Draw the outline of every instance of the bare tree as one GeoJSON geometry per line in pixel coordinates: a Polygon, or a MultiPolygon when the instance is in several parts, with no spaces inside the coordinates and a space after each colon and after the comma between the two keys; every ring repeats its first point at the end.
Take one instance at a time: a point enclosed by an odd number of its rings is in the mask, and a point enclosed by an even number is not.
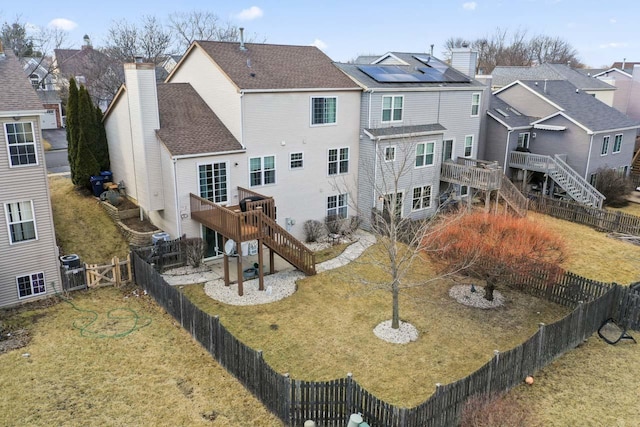
{"type": "Polygon", "coordinates": [[[572,67],[577,68],[581,68],[585,66],[578,58],[578,52],[566,41],[558,37],[554,37],[539,35],[530,40],[530,48],[532,56],[538,63],[555,63],[568,64],[572,67]]]}
{"type": "Polygon", "coordinates": [[[141,24],[132,23],[125,20],[118,21],[114,21],[108,31],[109,35],[106,49],[103,51],[110,57],[122,63],[135,61],[136,57],[141,56],[145,62],[149,62],[157,64],[165,57],[172,43],[172,35],[170,29],[166,29],[155,16],[147,15],[142,17],[141,24]]]}

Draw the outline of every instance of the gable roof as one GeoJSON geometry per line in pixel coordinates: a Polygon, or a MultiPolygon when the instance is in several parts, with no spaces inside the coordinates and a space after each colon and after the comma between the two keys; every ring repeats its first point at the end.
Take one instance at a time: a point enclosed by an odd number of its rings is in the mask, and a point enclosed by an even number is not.
{"type": "MultiPolygon", "coordinates": [[[[515,85],[521,85],[550,104],[560,108],[564,116],[578,123],[590,132],[599,132],[611,130],[620,130],[640,127],[640,123],[633,120],[617,110],[598,100],[593,96],[577,88],[566,80],[550,80],[542,84],[531,80],[529,81],[518,81],[508,87],[515,85]]],[[[509,88],[505,88],[496,92],[497,96],[504,91],[509,88]]],[[[558,115],[555,113],[547,118],[558,115]]]]}
{"type": "Polygon", "coordinates": [[[592,75],[595,77],[608,76],[608,74],[613,73],[618,73],[623,75],[628,78],[633,78],[632,73],[616,68],[613,68],[609,69],[601,70],[601,71],[592,75]]]}
{"type": "Polygon", "coordinates": [[[440,60],[426,53],[389,52],[384,55],[375,57],[371,56],[359,57],[355,63],[335,63],[335,65],[352,78],[366,88],[372,88],[413,89],[423,90],[426,88],[438,88],[441,90],[444,88],[471,88],[477,90],[483,88],[483,84],[467,76],[440,60]],[[422,57],[429,58],[429,63],[433,62],[439,70],[444,70],[444,74],[451,77],[458,82],[449,82],[445,83],[437,81],[395,82],[379,82],[364,72],[360,67],[364,65],[374,65],[380,67],[391,67],[402,70],[402,72],[420,76],[424,74],[419,68],[431,67],[415,57],[422,57]],[[392,58],[395,60],[393,64],[387,65],[383,65],[385,58],[392,58]],[[398,61],[405,63],[406,65],[398,65],[398,61]]]}
{"type": "Polygon", "coordinates": [[[38,112],[44,110],[44,108],[29,80],[25,75],[22,67],[15,55],[8,48],[3,57],[0,53],[0,94],[0,112],[25,111],[37,110],[38,112]]]}
{"type": "Polygon", "coordinates": [[[276,90],[299,89],[361,89],[335,67],[330,58],[314,46],[302,46],[244,43],[245,50],[241,50],[238,42],[195,41],[185,55],[186,57],[195,46],[202,48],[208,55],[240,90],[276,90]]]}
{"type": "Polygon", "coordinates": [[[156,133],[173,156],[225,152],[243,150],[242,146],[193,88],[190,83],[162,83],[157,85],[158,106],[159,110],[160,128],[156,133]]]}
{"type": "Polygon", "coordinates": [[[566,80],[580,89],[585,90],[615,90],[614,87],[600,80],[584,74],[575,70],[564,64],[552,64],[544,63],[540,65],[532,67],[516,66],[499,66],[495,67],[492,73],[492,86],[505,86],[517,80],[566,80]]]}
{"type": "Polygon", "coordinates": [[[493,94],[490,99],[490,106],[486,113],[509,129],[524,128],[530,128],[532,122],[536,120],[536,118],[524,115],[519,112],[497,96],[493,94]]]}
{"type": "Polygon", "coordinates": [[[100,74],[94,71],[109,68],[115,73],[119,75],[123,75],[122,66],[106,55],[98,50],[93,49],[91,46],[83,46],[83,49],[55,49],[54,51],[56,64],[61,74],[66,77],[87,76],[87,73],[92,74],[100,74]]]}
{"type": "Polygon", "coordinates": [[[632,70],[633,69],[635,65],[640,65],[640,62],[629,62],[625,61],[623,62],[614,62],[611,67],[611,68],[615,68],[620,69],[626,71],[632,70]]]}

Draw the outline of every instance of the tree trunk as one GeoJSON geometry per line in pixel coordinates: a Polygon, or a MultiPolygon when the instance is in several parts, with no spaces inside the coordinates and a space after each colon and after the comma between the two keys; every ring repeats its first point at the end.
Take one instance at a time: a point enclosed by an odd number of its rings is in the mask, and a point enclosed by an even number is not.
{"type": "Polygon", "coordinates": [[[485,293],[484,298],[489,301],[493,301],[494,297],[493,298],[493,293],[495,288],[495,284],[491,281],[487,281],[485,289],[485,293]]]}
{"type": "Polygon", "coordinates": [[[399,324],[400,320],[399,319],[399,289],[398,282],[394,281],[392,285],[392,294],[393,298],[392,311],[392,323],[391,325],[393,329],[399,329],[400,325],[399,324]]]}

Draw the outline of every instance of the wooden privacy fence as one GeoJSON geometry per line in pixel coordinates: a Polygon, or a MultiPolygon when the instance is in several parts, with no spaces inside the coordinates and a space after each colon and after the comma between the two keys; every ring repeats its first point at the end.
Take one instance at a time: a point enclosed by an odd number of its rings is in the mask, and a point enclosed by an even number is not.
{"type": "Polygon", "coordinates": [[[119,286],[132,281],[131,253],[123,261],[117,257],[113,257],[110,264],[99,265],[97,264],[85,264],[81,267],[75,268],[69,268],[61,267],[61,273],[64,291],[69,291],[110,285],[119,286]]]}
{"type": "Polygon", "coordinates": [[[611,232],[618,232],[640,236],[640,217],[624,213],[620,211],[612,211],[590,207],[570,201],[559,200],[536,194],[529,194],[530,201],[529,209],[558,218],[590,226],[596,229],[611,232]]]}
{"type": "MultiPolygon", "coordinates": [[[[373,426],[408,427],[436,427],[456,425],[465,402],[474,395],[505,391],[522,382],[527,375],[531,375],[568,350],[573,348],[595,332],[606,319],[612,317],[640,329],[640,293],[618,285],[594,282],[571,274],[556,285],[543,285],[558,289],[544,293],[555,297],[562,304],[576,306],[572,313],[550,325],[540,324],[537,332],[525,342],[513,349],[502,353],[496,351],[492,359],[471,375],[447,385],[437,385],[434,394],[421,404],[412,408],[404,408],[389,404],[379,399],[360,386],[352,376],[324,382],[296,380],[274,371],[263,359],[262,352],[251,349],[228,332],[217,316],[211,316],[197,307],[180,292],[166,283],[158,271],[144,261],[135,251],[132,256],[136,281],[170,314],[225,368],[287,425],[302,426],[306,420],[314,420],[318,426],[345,426],[351,413],[362,413],[364,420],[373,426]],[[587,297],[584,302],[576,304],[575,289],[579,289],[579,294],[587,297]]],[[[542,290],[542,283],[548,283],[547,278],[541,278],[538,288],[542,290]]]]}

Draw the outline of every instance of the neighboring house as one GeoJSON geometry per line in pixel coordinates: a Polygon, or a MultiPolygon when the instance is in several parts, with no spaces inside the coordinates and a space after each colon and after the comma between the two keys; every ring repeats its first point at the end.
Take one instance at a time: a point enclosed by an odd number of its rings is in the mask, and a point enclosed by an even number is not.
{"type": "Polygon", "coordinates": [[[602,205],[602,196],[590,185],[595,183],[598,168],[612,168],[626,174],[631,164],[636,133],[640,124],[581,90],[565,80],[536,81],[516,81],[495,92],[491,100],[486,127],[484,158],[502,163],[506,173],[516,179],[550,192],[562,190],[565,195],[585,204],[597,206],[602,205]]]}
{"type": "Polygon", "coordinates": [[[315,47],[225,42],[196,41],[192,44],[165,83],[157,84],[153,64],[125,64],[126,83],[116,96],[105,116],[105,124],[114,179],[125,181],[128,195],[136,200],[151,221],[175,238],[182,235],[205,238],[208,244],[207,258],[222,254],[225,240],[219,231],[204,226],[198,221],[194,206],[201,206],[198,196],[217,206],[237,206],[247,193],[239,187],[273,198],[277,207],[277,223],[298,239],[305,238],[303,225],[306,220],[323,220],[327,215],[352,216],[356,214],[350,207],[349,194],[354,194],[357,178],[360,99],[361,88],[334,66],[329,58],[315,47]]]}
{"type": "Polygon", "coordinates": [[[360,158],[358,188],[358,202],[366,228],[372,207],[384,212],[391,200],[395,200],[403,217],[417,219],[433,215],[439,205],[439,194],[454,191],[460,196],[468,194],[468,188],[442,182],[441,169],[457,159],[476,159],[487,87],[470,77],[475,70],[475,59],[470,50],[459,49],[451,57],[463,72],[456,70],[429,54],[392,52],[376,57],[361,57],[354,63],[335,64],[363,88],[360,113],[360,158]]]}
{"type": "Polygon", "coordinates": [[[42,129],[55,129],[63,126],[63,117],[62,102],[57,91],[53,73],[51,71],[51,63],[48,58],[40,57],[34,57],[32,58],[22,58],[21,61],[25,73],[32,85],[46,110],[41,117],[41,123],[42,129]]]}
{"type": "Polygon", "coordinates": [[[4,224],[0,228],[0,306],[6,306],[53,294],[62,289],[48,183],[41,133],[40,118],[44,110],[30,82],[25,76],[18,60],[10,51],[3,52],[0,45],[0,139],[5,146],[0,152],[0,209],[4,224]]]}
{"type": "Polygon", "coordinates": [[[89,44],[84,44],[81,49],[54,49],[55,55],[53,69],[56,74],[57,90],[66,92],[70,78],[75,78],[78,86],[85,85],[95,104],[105,111],[113,98],[124,81],[121,63],[116,62],[103,53],[95,49],[89,44]]]}
{"type": "Polygon", "coordinates": [[[640,121],[640,63],[627,63],[627,65],[631,64],[631,68],[617,68],[615,67],[593,74],[594,77],[613,86],[617,89],[614,95],[613,103],[613,107],[635,120],[640,121]]]}
{"type": "Polygon", "coordinates": [[[169,55],[160,65],[167,73],[171,73],[176,66],[178,64],[182,57],[181,55],[169,55]]]}
{"type": "Polygon", "coordinates": [[[614,106],[615,87],[599,79],[584,74],[564,64],[552,64],[544,63],[540,65],[531,67],[519,66],[499,66],[495,67],[491,75],[492,79],[492,90],[497,90],[510,84],[518,80],[522,81],[529,80],[536,80],[541,84],[546,80],[566,80],[582,91],[587,93],[595,97],[599,100],[610,106],[614,106]]]}

